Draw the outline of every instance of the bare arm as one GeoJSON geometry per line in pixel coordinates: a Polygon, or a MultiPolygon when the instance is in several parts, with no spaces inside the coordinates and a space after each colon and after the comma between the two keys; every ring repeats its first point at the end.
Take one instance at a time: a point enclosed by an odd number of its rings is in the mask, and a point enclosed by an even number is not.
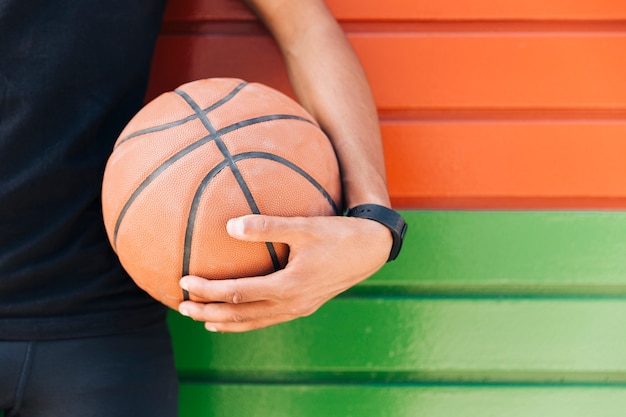
{"type": "MultiPolygon", "coordinates": [[[[181,286],[198,297],[221,302],[204,304],[189,301],[181,303],[179,309],[181,313],[203,322],[208,330],[230,332],[253,330],[311,314],[327,301],[375,273],[387,260],[392,242],[390,231],[377,222],[357,218],[337,217],[286,218],[256,215],[230,220],[226,229],[233,237],[244,240],[282,242],[290,246],[289,261],[284,269],[263,277],[247,277],[229,280],[208,280],[192,276],[182,277],[181,286]]],[[[333,142],[340,163],[345,197],[349,207],[366,202],[389,206],[381,140],[376,110],[362,67],[341,29],[321,0],[245,0],[250,8],[264,21],[283,53],[292,85],[300,102],[312,113],[333,142]]]]}
{"type": "Polygon", "coordinates": [[[322,1],[316,0],[247,0],[250,6],[265,23],[274,36],[284,56],[291,82],[300,102],[309,110],[331,138],[341,164],[344,189],[349,207],[362,203],[373,203],[389,205],[385,176],[383,153],[376,109],[364,72],[352,48],[343,32],[322,1]]]}

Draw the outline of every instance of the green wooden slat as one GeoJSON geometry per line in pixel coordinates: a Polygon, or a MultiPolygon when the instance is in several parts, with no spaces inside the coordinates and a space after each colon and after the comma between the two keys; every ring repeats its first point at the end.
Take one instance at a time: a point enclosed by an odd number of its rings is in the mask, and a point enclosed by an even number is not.
{"type": "Polygon", "coordinates": [[[262,330],[241,334],[214,334],[205,332],[200,324],[173,313],[171,319],[178,368],[182,378],[202,380],[210,378],[233,381],[333,381],[337,382],[390,381],[402,382],[406,381],[545,382],[626,382],[626,299],[492,299],[472,298],[448,299],[390,298],[384,299],[347,297],[330,301],[312,316],[262,330]]]}
{"type": "Polygon", "coordinates": [[[401,256],[395,261],[385,266],[381,271],[352,290],[353,294],[371,293],[380,294],[535,294],[626,295],[626,212],[521,212],[403,211],[409,225],[409,230],[401,256]]]}
{"type": "Polygon", "coordinates": [[[209,384],[205,385],[183,384],[181,388],[180,417],[200,416],[215,417],[248,416],[263,417],[447,417],[457,416],[470,417],[623,417],[626,409],[626,387],[530,387],[509,386],[503,387],[485,386],[372,386],[284,385],[251,385],[247,384],[217,385],[209,384]]]}

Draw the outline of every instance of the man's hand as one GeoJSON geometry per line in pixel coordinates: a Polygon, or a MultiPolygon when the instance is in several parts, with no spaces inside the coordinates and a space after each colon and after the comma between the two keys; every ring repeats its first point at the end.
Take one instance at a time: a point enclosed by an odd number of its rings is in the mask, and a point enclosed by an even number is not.
{"type": "Polygon", "coordinates": [[[312,314],[328,300],[372,275],[385,264],[392,244],[392,237],[386,227],[374,221],[364,219],[343,217],[327,217],[293,218],[250,215],[228,221],[227,232],[234,238],[249,241],[286,243],[291,248],[286,268],[265,276],[222,280],[213,280],[191,276],[183,277],[179,284],[193,296],[212,301],[208,303],[188,301],[182,302],[179,307],[180,313],[199,321],[204,321],[207,331],[238,332],[262,328],[312,314]]]}

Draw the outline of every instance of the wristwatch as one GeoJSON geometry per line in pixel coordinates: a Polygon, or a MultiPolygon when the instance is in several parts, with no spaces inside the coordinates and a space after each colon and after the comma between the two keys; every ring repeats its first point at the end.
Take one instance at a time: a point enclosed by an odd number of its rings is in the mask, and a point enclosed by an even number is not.
{"type": "Polygon", "coordinates": [[[363,204],[351,208],[347,211],[346,216],[351,217],[363,218],[373,220],[382,224],[388,228],[391,232],[393,237],[393,242],[390,254],[387,262],[391,261],[396,259],[401,249],[408,225],[400,214],[393,210],[383,206],[375,204],[363,204]]]}

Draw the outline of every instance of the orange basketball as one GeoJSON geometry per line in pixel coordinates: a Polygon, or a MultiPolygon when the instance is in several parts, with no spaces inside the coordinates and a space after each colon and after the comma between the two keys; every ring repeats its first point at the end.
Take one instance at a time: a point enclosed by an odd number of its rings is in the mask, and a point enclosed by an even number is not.
{"type": "Polygon", "coordinates": [[[180,277],[189,274],[215,279],[265,275],[285,266],[289,248],[283,243],[261,243],[240,241],[227,235],[226,224],[228,219],[248,214],[264,214],[282,216],[307,216],[336,215],[340,212],[341,188],[338,164],[331,143],[309,113],[289,97],[264,85],[227,78],[191,82],[158,97],[144,107],[127,125],[118,139],[107,164],[103,180],[102,199],[104,220],[109,239],[122,264],[138,286],[169,307],[174,308],[187,296],[179,286],[180,277]]]}

